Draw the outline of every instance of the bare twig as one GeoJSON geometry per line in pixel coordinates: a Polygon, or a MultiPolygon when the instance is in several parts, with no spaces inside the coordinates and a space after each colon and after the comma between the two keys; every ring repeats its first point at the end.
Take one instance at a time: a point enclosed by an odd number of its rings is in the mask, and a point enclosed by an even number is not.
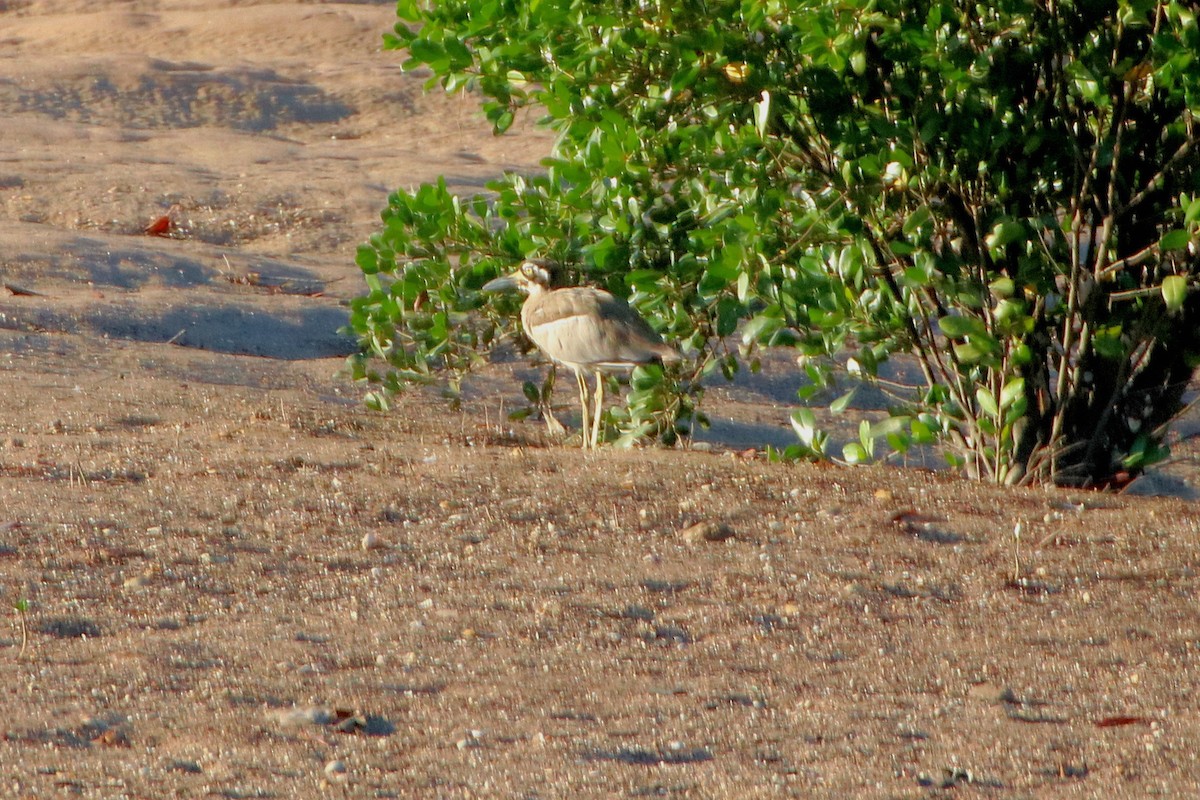
{"type": "Polygon", "coordinates": [[[45,294],[10,283],[7,282],[2,285],[13,295],[16,296],[26,296],[45,297],[45,294]]]}
{"type": "Polygon", "coordinates": [[[17,660],[21,660],[26,652],[28,641],[28,629],[26,617],[29,605],[28,600],[22,598],[14,603],[14,609],[18,615],[20,631],[21,631],[21,645],[17,656],[17,660]]]}

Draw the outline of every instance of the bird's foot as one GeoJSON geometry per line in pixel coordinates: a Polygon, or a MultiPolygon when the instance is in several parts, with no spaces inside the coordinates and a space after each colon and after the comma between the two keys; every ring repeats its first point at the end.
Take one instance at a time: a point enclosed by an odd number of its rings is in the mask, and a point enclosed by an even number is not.
{"type": "Polygon", "coordinates": [[[568,434],[568,430],[554,415],[551,409],[548,405],[539,406],[539,411],[545,423],[549,436],[555,439],[564,439],[568,434]]]}

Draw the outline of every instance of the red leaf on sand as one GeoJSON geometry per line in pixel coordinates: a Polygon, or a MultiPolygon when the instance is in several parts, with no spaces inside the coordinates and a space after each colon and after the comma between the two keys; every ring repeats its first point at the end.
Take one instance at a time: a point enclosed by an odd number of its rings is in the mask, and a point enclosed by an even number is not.
{"type": "Polygon", "coordinates": [[[175,218],[181,212],[182,208],[181,204],[176,203],[169,208],[166,214],[156,219],[145,228],[143,232],[146,235],[153,236],[170,237],[176,228],[175,218]]]}
{"type": "Polygon", "coordinates": [[[1096,727],[1106,728],[1109,727],[1117,727],[1135,724],[1142,724],[1147,722],[1146,717],[1132,716],[1112,716],[1100,720],[1095,723],[1096,727]]]}
{"type": "Polygon", "coordinates": [[[167,236],[172,228],[172,222],[169,215],[164,215],[153,222],[144,229],[145,235],[156,236],[167,236]]]}

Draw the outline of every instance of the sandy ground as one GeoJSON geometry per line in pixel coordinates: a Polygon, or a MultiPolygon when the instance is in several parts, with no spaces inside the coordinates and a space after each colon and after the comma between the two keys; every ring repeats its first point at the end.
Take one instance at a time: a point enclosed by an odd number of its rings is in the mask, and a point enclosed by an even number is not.
{"type": "MultiPolygon", "coordinates": [[[[519,402],[519,363],[492,366],[469,389],[461,412],[420,391],[401,399],[390,415],[368,413],[339,371],[353,344],[338,335],[348,299],[361,291],[353,248],[371,234],[388,191],[442,175],[465,193],[505,168],[533,169],[549,142],[534,131],[492,139],[468,100],[428,96],[378,44],[394,18],[390,4],[0,0],[0,279],[31,294],[0,294],[0,797],[175,797],[1194,797],[1200,787],[1198,508],[1187,500],[987,488],[928,471],[771,465],[738,452],[746,443],[783,435],[793,377],[785,370],[714,396],[713,450],[581,453],[546,443],[538,424],[508,424],[501,409],[519,402]],[[174,203],[180,206],[175,239],[139,235],[174,203]]],[[[1186,490],[1196,460],[1185,450],[1164,484],[1186,490]]]]}

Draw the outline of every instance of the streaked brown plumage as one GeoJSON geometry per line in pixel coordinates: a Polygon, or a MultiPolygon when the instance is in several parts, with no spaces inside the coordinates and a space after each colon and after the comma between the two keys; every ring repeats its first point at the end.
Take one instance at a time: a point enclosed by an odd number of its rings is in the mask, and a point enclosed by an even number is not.
{"type": "Polygon", "coordinates": [[[529,339],[552,360],[572,370],[576,374],[583,414],[582,429],[583,448],[597,447],[602,410],[604,373],[629,369],[639,364],[657,361],[672,363],[680,359],[678,352],[667,344],[629,304],[606,291],[590,287],[551,288],[550,264],[539,260],[525,260],[514,274],[488,282],[482,289],[489,291],[515,288],[528,293],[521,311],[522,326],[529,339]],[[596,374],[596,388],[594,394],[588,389],[588,372],[596,374]]]}

